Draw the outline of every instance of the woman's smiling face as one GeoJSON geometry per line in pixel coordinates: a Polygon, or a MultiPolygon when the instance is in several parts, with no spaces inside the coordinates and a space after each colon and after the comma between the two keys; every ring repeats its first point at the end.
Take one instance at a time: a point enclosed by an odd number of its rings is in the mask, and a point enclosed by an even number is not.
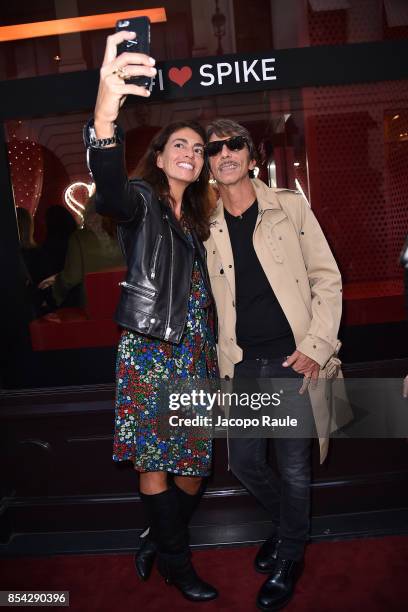
{"type": "Polygon", "coordinates": [[[200,135],[190,128],[186,127],[173,132],[170,136],[162,152],[157,153],[157,166],[163,170],[167,177],[170,186],[175,182],[183,183],[187,185],[197,180],[203,167],[204,161],[204,143],[200,135]]]}

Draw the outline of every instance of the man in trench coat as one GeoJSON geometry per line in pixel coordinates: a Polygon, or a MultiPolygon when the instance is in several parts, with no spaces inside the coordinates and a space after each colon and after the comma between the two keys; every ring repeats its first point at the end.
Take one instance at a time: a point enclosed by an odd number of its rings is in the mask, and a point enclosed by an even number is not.
{"type": "MultiPolygon", "coordinates": [[[[228,119],[218,119],[208,126],[207,158],[220,195],[212,220],[210,237],[206,243],[210,279],[218,313],[218,353],[221,378],[271,378],[300,377],[299,387],[305,389],[310,381],[309,392],[301,395],[296,391],[295,404],[299,401],[312,408],[317,425],[322,462],[327,454],[328,434],[333,429],[332,416],[327,409],[327,387],[316,383],[336,373],[338,362],[336,354],[340,344],[337,339],[342,307],[341,278],[336,263],[321,229],[309,205],[300,193],[284,189],[269,188],[260,180],[250,178],[249,173],[256,166],[254,145],[247,129],[228,119]]],[[[258,594],[257,605],[260,610],[279,610],[290,600],[303,567],[304,547],[309,534],[311,458],[311,438],[274,438],[274,447],[280,474],[280,478],[266,461],[267,439],[257,438],[229,438],[229,464],[235,475],[269,512],[274,528],[271,535],[262,546],[255,559],[255,570],[270,575],[258,594]]]]}

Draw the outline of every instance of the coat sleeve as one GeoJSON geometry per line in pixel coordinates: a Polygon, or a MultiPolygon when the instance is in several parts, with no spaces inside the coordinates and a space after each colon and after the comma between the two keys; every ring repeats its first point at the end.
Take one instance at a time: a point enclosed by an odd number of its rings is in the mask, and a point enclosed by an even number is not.
{"type": "Polygon", "coordinates": [[[323,367],[332,355],[338,343],[337,337],[342,313],[342,287],[341,276],[336,262],[320,226],[308,203],[302,196],[298,194],[300,213],[300,227],[299,238],[310,287],[312,315],[310,327],[305,337],[297,347],[299,351],[313,359],[323,367]]]}
{"type": "Polygon", "coordinates": [[[84,129],[84,139],[87,150],[87,160],[88,168],[96,186],[96,197],[95,202],[96,210],[99,214],[113,218],[120,223],[132,222],[141,214],[144,207],[143,197],[134,184],[128,178],[125,166],[124,149],[124,138],[123,133],[118,127],[119,135],[119,142],[115,147],[93,148],[89,143],[89,122],[84,129]]]}

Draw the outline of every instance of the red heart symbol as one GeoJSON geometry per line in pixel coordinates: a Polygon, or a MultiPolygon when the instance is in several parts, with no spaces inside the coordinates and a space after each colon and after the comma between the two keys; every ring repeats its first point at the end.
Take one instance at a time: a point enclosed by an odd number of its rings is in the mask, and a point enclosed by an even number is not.
{"type": "Polygon", "coordinates": [[[189,66],[185,66],[179,69],[175,67],[171,68],[168,73],[168,76],[171,81],[174,82],[181,87],[183,87],[185,83],[191,79],[192,75],[192,71],[189,66]]]}

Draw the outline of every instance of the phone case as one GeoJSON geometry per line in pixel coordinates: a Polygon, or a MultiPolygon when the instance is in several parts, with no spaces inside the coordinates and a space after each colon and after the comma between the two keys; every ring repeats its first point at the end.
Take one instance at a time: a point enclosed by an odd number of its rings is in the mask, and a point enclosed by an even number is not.
{"type": "MultiPolygon", "coordinates": [[[[136,18],[122,19],[116,23],[116,31],[132,31],[136,33],[136,38],[134,39],[125,41],[118,45],[117,48],[118,55],[124,52],[128,52],[143,53],[149,55],[150,51],[150,21],[148,17],[136,18]]],[[[127,83],[139,85],[151,90],[153,83],[152,77],[142,76],[132,77],[125,79],[127,83]]]]}

